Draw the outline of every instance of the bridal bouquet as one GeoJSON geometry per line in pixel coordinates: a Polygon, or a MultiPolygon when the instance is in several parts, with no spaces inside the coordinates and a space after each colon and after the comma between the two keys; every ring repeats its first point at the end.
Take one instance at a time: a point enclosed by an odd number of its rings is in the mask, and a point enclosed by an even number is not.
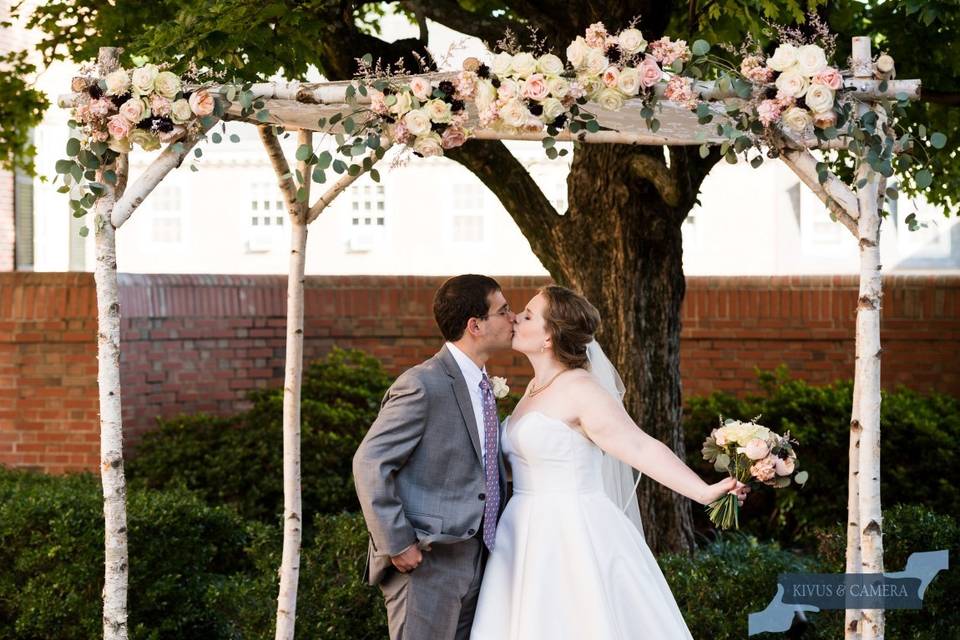
{"type": "MultiPolygon", "coordinates": [[[[741,482],[749,484],[755,481],[778,489],[786,487],[793,482],[803,486],[809,477],[807,471],[797,471],[798,463],[794,445],[799,444],[796,440],[790,438],[789,432],[782,436],[755,422],[761,417],[757,416],[747,423],[731,419],[722,420],[722,426],[712,432],[704,442],[702,450],[703,458],[714,464],[716,470],[727,472],[741,482]]],[[[706,506],[711,522],[722,529],[739,528],[739,504],[736,495],[728,494],[706,506]]]]}

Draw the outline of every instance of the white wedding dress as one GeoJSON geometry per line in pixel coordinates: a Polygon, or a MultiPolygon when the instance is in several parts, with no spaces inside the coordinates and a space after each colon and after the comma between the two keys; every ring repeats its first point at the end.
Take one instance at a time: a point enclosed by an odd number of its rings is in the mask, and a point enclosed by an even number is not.
{"type": "Polygon", "coordinates": [[[493,551],[487,561],[470,640],[693,640],[666,581],[643,536],[604,491],[601,470],[602,451],[586,437],[563,422],[539,412],[527,412],[519,420],[506,419],[501,440],[502,449],[512,469],[513,494],[499,522],[493,551]]]}

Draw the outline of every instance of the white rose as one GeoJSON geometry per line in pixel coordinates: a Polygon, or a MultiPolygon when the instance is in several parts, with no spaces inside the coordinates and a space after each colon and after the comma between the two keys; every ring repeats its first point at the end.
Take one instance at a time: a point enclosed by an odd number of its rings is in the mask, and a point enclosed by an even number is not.
{"type": "Polygon", "coordinates": [[[786,111],[782,117],[782,122],[788,127],[796,132],[802,132],[805,128],[813,122],[808,110],[795,106],[786,111]]]}
{"type": "Polygon", "coordinates": [[[791,68],[777,76],[776,86],[784,95],[798,98],[804,96],[807,90],[809,85],[807,77],[801,73],[795,68],[791,68]]]}
{"type": "Polygon", "coordinates": [[[796,64],[797,60],[797,50],[794,45],[788,43],[778,46],[772,57],[767,60],[767,64],[768,68],[781,72],[796,64]]]}
{"type": "Polygon", "coordinates": [[[439,135],[435,132],[430,132],[425,135],[417,137],[413,145],[413,150],[425,157],[435,156],[439,156],[443,155],[442,141],[439,135]]]}
{"type": "Polygon", "coordinates": [[[513,56],[510,53],[502,52],[495,55],[492,62],[491,69],[493,73],[499,76],[503,76],[509,74],[512,69],[513,56]]]}
{"type": "Polygon", "coordinates": [[[395,94],[396,101],[389,107],[389,111],[394,114],[401,115],[411,110],[412,106],[412,95],[406,91],[402,91],[402,92],[395,94]]]}
{"type": "Polygon", "coordinates": [[[594,100],[603,108],[610,111],[617,111],[621,109],[624,103],[624,99],[623,95],[619,90],[611,88],[603,88],[594,100]]]}
{"type": "Polygon", "coordinates": [[[562,99],[567,95],[570,89],[569,81],[561,77],[549,78],[547,82],[548,90],[553,97],[562,99]]]}
{"type": "Polygon", "coordinates": [[[168,71],[158,73],[154,83],[154,87],[157,93],[166,98],[173,99],[180,90],[181,86],[181,82],[179,77],[173,73],[168,71]]]}
{"type": "Polygon", "coordinates": [[[152,64],[148,64],[133,70],[131,83],[133,92],[140,95],[150,94],[154,89],[154,84],[159,72],[158,67],[152,64]]]}
{"type": "Polygon", "coordinates": [[[524,52],[514,56],[511,66],[514,72],[521,76],[527,76],[535,72],[537,67],[537,59],[530,53],[524,52]]]}
{"type": "Polygon", "coordinates": [[[427,133],[431,130],[431,122],[427,113],[419,108],[406,113],[403,117],[403,122],[409,132],[416,136],[421,136],[427,133]]]}
{"type": "Polygon", "coordinates": [[[557,98],[551,97],[546,99],[542,103],[543,110],[542,117],[545,122],[550,123],[559,116],[563,114],[566,110],[562,103],[557,98]]]}
{"type": "Polygon", "coordinates": [[[588,52],[592,50],[582,36],[578,36],[568,47],[566,51],[567,59],[575,69],[580,69],[584,67],[586,63],[588,52]]]}
{"type": "Polygon", "coordinates": [[[592,100],[600,89],[603,88],[603,84],[599,77],[595,76],[584,75],[577,78],[579,84],[582,88],[585,96],[592,100]]]}
{"type": "Polygon", "coordinates": [[[538,69],[543,73],[549,75],[558,75],[564,71],[564,63],[558,56],[551,54],[545,54],[538,59],[537,64],[538,69]]]}
{"type": "Polygon", "coordinates": [[[807,91],[805,97],[805,101],[808,107],[815,113],[823,113],[831,110],[834,104],[834,92],[828,87],[818,84],[813,84],[807,91]]]}
{"type": "Polygon", "coordinates": [[[171,106],[171,118],[175,124],[184,124],[190,121],[193,117],[192,110],[187,99],[181,98],[173,102],[171,106]]]}
{"type": "Polygon", "coordinates": [[[106,92],[109,95],[122,95],[128,92],[130,85],[130,77],[127,71],[119,69],[108,74],[105,79],[107,87],[106,92]]]}
{"type": "Polygon", "coordinates": [[[526,123],[529,116],[529,112],[521,101],[517,99],[511,99],[501,108],[499,112],[501,120],[508,126],[519,127],[526,123]]]}
{"type": "Polygon", "coordinates": [[[497,88],[488,80],[478,81],[475,98],[474,100],[479,111],[484,111],[494,104],[497,97],[497,88]]]}
{"type": "Polygon", "coordinates": [[[621,50],[628,55],[632,55],[637,53],[642,52],[646,49],[648,43],[643,37],[640,30],[631,28],[623,30],[618,34],[617,39],[618,44],[621,50]]]}
{"type": "Polygon", "coordinates": [[[638,70],[633,67],[625,67],[620,73],[617,85],[620,91],[629,96],[634,96],[638,95],[640,88],[640,75],[638,70]]]}
{"type": "Polygon", "coordinates": [[[594,49],[590,49],[586,61],[586,68],[589,73],[596,75],[601,74],[609,65],[608,59],[600,50],[594,49]]]}
{"type": "Polygon", "coordinates": [[[797,66],[801,73],[809,77],[817,74],[827,68],[827,63],[825,54],[822,48],[816,45],[811,44],[800,47],[796,55],[796,60],[797,66]]]}
{"type": "Polygon", "coordinates": [[[439,99],[432,99],[426,103],[423,109],[432,121],[438,123],[448,123],[451,119],[451,105],[439,99]]]}
{"type": "Polygon", "coordinates": [[[505,378],[496,376],[492,376],[490,380],[494,397],[499,399],[507,396],[509,392],[509,387],[505,378]]]}

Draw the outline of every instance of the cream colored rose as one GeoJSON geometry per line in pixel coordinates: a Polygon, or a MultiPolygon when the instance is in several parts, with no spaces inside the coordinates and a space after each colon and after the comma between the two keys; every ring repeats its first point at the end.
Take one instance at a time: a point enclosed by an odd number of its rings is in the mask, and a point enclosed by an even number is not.
{"type": "Polygon", "coordinates": [[[432,99],[426,103],[423,109],[432,121],[438,123],[448,123],[451,119],[451,105],[439,99],[432,99]]]}
{"type": "Polygon", "coordinates": [[[411,79],[409,86],[411,91],[416,98],[422,102],[428,100],[432,93],[432,87],[430,81],[424,78],[418,78],[420,77],[411,79]]]}
{"type": "Polygon", "coordinates": [[[832,110],[813,114],[813,123],[815,127],[822,129],[835,126],[837,122],[837,114],[832,110]]]}
{"type": "Polygon", "coordinates": [[[159,72],[157,65],[148,64],[141,67],[134,69],[132,73],[131,86],[133,92],[139,95],[143,95],[148,94],[154,90],[154,84],[159,72]]]}
{"type": "Polygon", "coordinates": [[[442,141],[440,135],[435,132],[431,132],[417,137],[413,145],[413,150],[425,157],[436,156],[441,156],[443,153],[442,141]]]}
{"type": "Polygon", "coordinates": [[[146,105],[144,100],[138,97],[131,97],[122,104],[119,109],[119,114],[125,119],[132,124],[136,124],[149,115],[146,112],[146,105]]]}
{"type": "Polygon", "coordinates": [[[621,92],[616,89],[610,88],[603,88],[594,100],[603,108],[610,111],[617,111],[621,109],[624,103],[624,98],[621,92]]]}
{"type": "Polygon", "coordinates": [[[400,116],[411,110],[413,97],[411,93],[406,91],[402,91],[394,95],[396,100],[389,108],[390,113],[400,116]]]}
{"type": "Polygon", "coordinates": [[[564,68],[564,63],[558,56],[551,54],[544,54],[537,61],[537,67],[539,71],[547,75],[555,76],[563,72],[564,68]]]}
{"type": "Polygon", "coordinates": [[[636,96],[639,92],[641,86],[640,75],[639,71],[635,68],[631,67],[626,67],[619,74],[617,86],[619,90],[628,96],[636,96]]]}
{"type": "Polygon", "coordinates": [[[618,34],[617,39],[618,44],[621,50],[628,55],[632,55],[644,51],[648,44],[639,29],[630,28],[622,31],[618,34]]]}
{"type": "Polygon", "coordinates": [[[566,110],[561,101],[553,97],[551,97],[544,100],[542,104],[543,110],[542,115],[544,122],[550,123],[565,112],[566,110]]]}
{"type": "Polygon", "coordinates": [[[529,113],[523,103],[518,99],[510,99],[500,110],[500,118],[506,125],[516,127],[523,126],[529,117],[529,113]]]}
{"type": "Polygon", "coordinates": [[[577,81],[583,92],[583,95],[587,96],[588,99],[592,100],[604,86],[602,82],[598,76],[585,75],[577,77],[577,81]]]}
{"type": "Polygon", "coordinates": [[[547,80],[547,87],[550,95],[559,99],[566,97],[570,90],[570,85],[568,81],[561,77],[554,77],[547,80]]]}
{"type": "Polygon", "coordinates": [[[805,95],[805,101],[808,107],[815,113],[822,113],[832,110],[834,103],[834,93],[831,89],[824,85],[818,84],[814,84],[810,86],[805,95]]]}
{"type": "Polygon", "coordinates": [[[790,68],[778,76],[775,83],[778,90],[786,96],[797,98],[804,96],[809,86],[808,79],[795,68],[790,68]]]}
{"type": "Polygon", "coordinates": [[[403,116],[403,122],[409,132],[415,136],[421,136],[427,133],[431,130],[431,123],[429,115],[423,109],[416,109],[408,112],[403,116]]]}
{"type": "Polygon", "coordinates": [[[171,106],[171,118],[175,124],[184,124],[190,121],[193,117],[193,113],[188,101],[188,100],[181,98],[173,102],[171,106]]]}
{"type": "Polygon", "coordinates": [[[778,46],[774,53],[774,55],[767,60],[767,66],[775,71],[783,72],[797,63],[797,50],[795,46],[789,43],[785,43],[778,46]]]}
{"type": "Polygon", "coordinates": [[[509,393],[509,387],[505,378],[496,376],[492,376],[490,379],[492,386],[492,390],[495,398],[500,399],[507,396],[509,393]]]}
{"type": "Polygon", "coordinates": [[[170,99],[174,98],[181,88],[181,82],[179,77],[174,73],[167,71],[163,71],[158,74],[155,80],[154,85],[155,91],[163,97],[170,99]]]}
{"type": "Polygon", "coordinates": [[[503,76],[511,73],[512,69],[513,56],[506,52],[500,52],[494,56],[491,67],[493,73],[499,76],[503,76]]]}
{"type": "Polygon", "coordinates": [[[138,145],[145,151],[150,151],[161,148],[160,142],[158,137],[152,132],[142,129],[136,129],[132,131],[128,137],[130,143],[138,145]]]}
{"type": "Polygon", "coordinates": [[[590,49],[586,61],[586,69],[590,74],[599,75],[609,66],[609,60],[600,50],[594,49],[590,49]]]}
{"type": "Polygon", "coordinates": [[[601,80],[606,87],[617,87],[620,72],[616,66],[612,65],[606,68],[601,76],[601,80]]]}
{"type": "Polygon", "coordinates": [[[808,111],[800,107],[793,106],[782,115],[782,122],[788,127],[796,132],[801,132],[813,122],[808,111]]]}
{"type": "Polygon", "coordinates": [[[497,88],[488,80],[478,81],[476,94],[474,98],[478,111],[485,111],[493,105],[497,97],[497,88]]]}
{"type": "Polygon", "coordinates": [[[204,117],[213,113],[215,105],[215,100],[212,94],[203,89],[192,92],[188,100],[193,113],[200,117],[204,117]]]}
{"type": "Polygon", "coordinates": [[[537,68],[537,60],[531,53],[523,52],[514,56],[511,65],[513,71],[520,76],[526,77],[534,73],[537,68]]]}
{"type": "Polygon", "coordinates": [[[131,82],[128,72],[122,69],[119,69],[108,74],[105,79],[106,85],[106,93],[109,95],[123,95],[129,91],[131,82]]]}
{"type": "Polygon", "coordinates": [[[800,72],[809,77],[816,75],[827,68],[827,63],[825,54],[822,48],[816,45],[811,44],[800,47],[797,53],[797,66],[800,72]]]}
{"type": "Polygon", "coordinates": [[[108,148],[118,153],[128,153],[131,149],[131,145],[128,138],[117,138],[113,136],[110,136],[107,141],[108,148]]]}
{"type": "Polygon", "coordinates": [[[749,459],[754,460],[758,460],[766,457],[770,453],[770,449],[766,441],[758,438],[754,438],[749,441],[744,448],[744,452],[749,459]]]}
{"type": "Polygon", "coordinates": [[[576,70],[580,70],[586,65],[588,53],[592,50],[587,44],[583,37],[579,36],[566,48],[566,53],[567,59],[576,70]]]}
{"type": "Polygon", "coordinates": [[[789,457],[785,459],[777,458],[774,466],[775,468],[776,475],[781,476],[789,476],[795,469],[795,460],[789,457]]]}
{"type": "Polygon", "coordinates": [[[517,97],[520,94],[521,88],[518,82],[512,79],[502,79],[498,91],[498,97],[502,99],[509,99],[517,97]]]}

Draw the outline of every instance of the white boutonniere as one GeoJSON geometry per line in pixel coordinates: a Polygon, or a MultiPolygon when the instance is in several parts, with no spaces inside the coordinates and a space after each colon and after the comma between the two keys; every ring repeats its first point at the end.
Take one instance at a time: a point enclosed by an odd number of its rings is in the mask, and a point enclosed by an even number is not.
{"type": "Polygon", "coordinates": [[[509,387],[507,384],[506,378],[494,376],[490,378],[492,384],[492,388],[495,398],[500,399],[506,397],[509,393],[509,387]]]}

